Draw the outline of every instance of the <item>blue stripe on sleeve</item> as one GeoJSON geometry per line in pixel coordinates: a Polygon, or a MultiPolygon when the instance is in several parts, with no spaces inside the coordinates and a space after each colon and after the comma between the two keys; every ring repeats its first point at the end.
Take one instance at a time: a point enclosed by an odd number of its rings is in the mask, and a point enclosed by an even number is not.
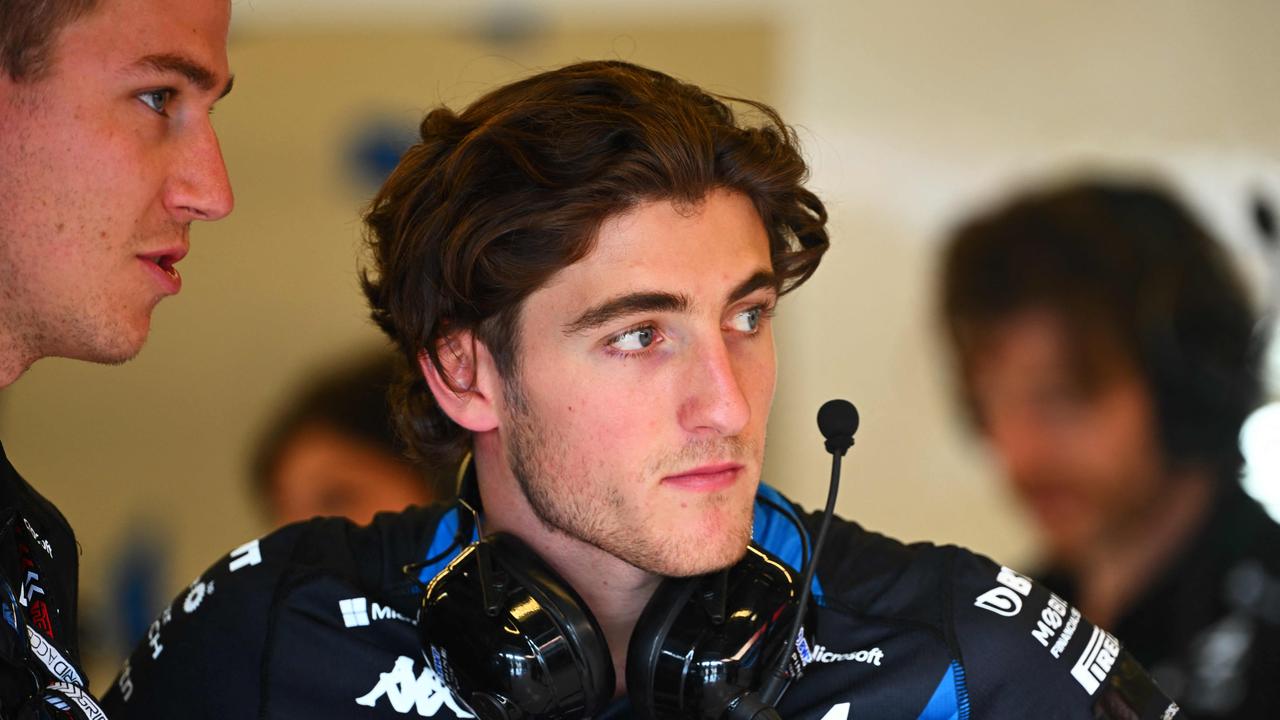
{"type": "Polygon", "coordinates": [[[965,685],[963,668],[954,660],[948,667],[929,701],[918,717],[918,720],[969,720],[969,707],[965,685]]]}
{"type": "MultiPolygon", "coordinates": [[[[455,506],[444,514],[436,528],[431,544],[424,555],[424,559],[441,556],[437,561],[422,568],[419,574],[419,581],[424,584],[428,583],[450,562],[464,549],[465,545],[457,545],[454,552],[448,552],[455,543],[460,521],[460,508],[455,506]]],[[[471,543],[477,540],[478,536],[473,528],[471,543]]]]}
{"type": "MultiPolygon", "coordinates": [[[[775,489],[762,483],[759,487],[754,509],[753,540],[799,573],[803,565],[805,540],[811,541],[808,534],[799,523],[799,519],[791,510],[791,503],[775,489]],[[766,499],[784,510],[779,510],[759,500],[766,499]]],[[[821,607],[823,603],[823,593],[818,577],[814,575],[811,592],[814,599],[821,607]]]]}

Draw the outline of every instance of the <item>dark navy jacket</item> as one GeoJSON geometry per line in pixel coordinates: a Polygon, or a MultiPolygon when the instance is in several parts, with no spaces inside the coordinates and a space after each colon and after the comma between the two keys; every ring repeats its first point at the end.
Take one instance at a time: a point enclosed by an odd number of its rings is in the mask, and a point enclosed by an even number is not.
{"type": "MultiPolygon", "coordinates": [[[[337,718],[470,717],[425,663],[414,622],[421,595],[420,587],[474,538],[469,518],[451,505],[381,515],[365,528],[337,519],[320,519],[289,527],[235,549],[177,597],[127,663],[103,704],[112,718],[337,718]],[[405,576],[404,565],[434,559],[414,577],[405,576]]],[[[818,604],[811,662],[779,702],[780,715],[798,720],[1003,718],[1164,719],[1182,716],[1110,634],[1092,626],[1073,608],[1027,578],[964,549],[923,544],[906,545],[837,519],[821,556],[814,589],[818,604]]],[[[794,567],[802,565],[805,542],[795,522],[815,534],[820,515],[805,515],[771,488],[762,487],[756,504],[755,542],[794,567]]],[[[624,699],[611,707],[606,717],[628,717],[624,699]]]]}
{"type": "Polygon", "coordinates": [[[9,462],[0,445],[0,720],[63,718],[67,720],[106,720],[101,710],[88,691],[88,682],[78,657],[77,604],[79,549],[71,528],[57,508],[29,485],[9,462]]]}

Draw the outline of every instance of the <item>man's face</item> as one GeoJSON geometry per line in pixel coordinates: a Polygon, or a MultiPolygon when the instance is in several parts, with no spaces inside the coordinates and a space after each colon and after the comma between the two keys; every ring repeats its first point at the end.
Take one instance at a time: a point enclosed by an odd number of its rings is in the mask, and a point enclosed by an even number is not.
{"type": "Polygon", "coordinates": [[[284,525],[317,516],[343,516],[363,525],[371,521],[376,513],[384,511],[399,511],[411,505],[425,505],[435,500],[424,477],[397,457],[373,443],[360,440],[321,423],[313,423],[300,428],[287,443],[280,454],[269,482],[271,507],[274,523],[284,525]]]}
{"type": "Polygon", "coordinates": [[[521,313],[517,378],[507,382],[500,428],[510,464],[536,513],[549,525],[650,572],[678,576],[707,572],[736,562],[750,540],[753,498],[760,478],[766,425],[775,382],[775,358],[769,317],[777,295],[765,228],[750,201],[742,195],[717,190],[696,207],[678,208],[666,201],[650,202],[604,223],[593,251],[529,297],[521,313]]]}
{"type": "Polygon", "coordinates": [[[1117,364],[1096,389],[1086,392],[1075,368],[1068,334],[1052,314],[1031,310],[997,327],[975,362],[970,382],[985,431],[1017,496],[1030,509],[1055,560],[1070,563],[1078,562],[1098,540],[1119,537],[1149,507],[1162,488],[1160,455],[1153,406],[1149,393],[1134,371],[1117,364]]]}
{"type": "Polygon", "coordinates": [[[101,0],[100,7],[64,28],[54,44],[48,75],[18,84],[0,72],[0,299],[4,334],[20,345],[28,360],[51,355],[115,363],[136,355],[148,334],[152,308],[165,296],[177,293],[181,283],[173,264],[187,252],[190,221],[220,219],[232,209],[232,194],[209,114],[215,101],[230,87],[226,45],[230,9],[228,0],[101,0]]]}

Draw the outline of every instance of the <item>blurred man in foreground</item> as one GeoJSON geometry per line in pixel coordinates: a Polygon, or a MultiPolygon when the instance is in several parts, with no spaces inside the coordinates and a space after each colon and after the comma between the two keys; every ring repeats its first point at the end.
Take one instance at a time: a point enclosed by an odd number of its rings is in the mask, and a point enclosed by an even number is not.
{"type": "Polygon", "coordinates": [[[1175,198],[1159,188],[1136,184],[1085,182],[1028,193],[963,224],[950,241],[944,258],[943,313],[956,356],[961,387],[975,423],[1004,467],[1009,485],[1036,522],[1047,550],[1046,584],[1118,636],[1194,717],[1280,718],[1280,533],[1280,529],[1240,487],[1242,459],[1237,438],[1243,421],[1260,400],[1259,359],[1263,345],[1247,297],[1222,248],[1175,198]]]}
{"type": "MultiPolygon", "coordinates": [[[[0,0],[0,389],[11,384],[37,359],[54,356],[117,364],[138,353],[148,334],[152,309],[164,297],[177,293],[182,282],[175,265],[187,252],[191,221],[219,219],[230,211],[233,198],[208,112],[231,86],[226,51],[230,4],[225,0],[0,0]]],[[[78,550],[71,528],[55,508],[19,476],[0,449],[0,644],[0,717],[43,717],[55,711],[81,717],[100,717],[79,666],[76,617],[78,550]]]]}

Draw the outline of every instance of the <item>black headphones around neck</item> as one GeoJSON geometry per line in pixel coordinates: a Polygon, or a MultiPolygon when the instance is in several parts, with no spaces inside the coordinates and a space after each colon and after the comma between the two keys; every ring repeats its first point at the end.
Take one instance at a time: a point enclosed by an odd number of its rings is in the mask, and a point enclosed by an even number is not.
{"type": "MultiPolygon", "coordinates": [[[[595,717],[611,702],[615,687],[614,668],[603,632],[575,590],[516,536],[499,533],[470,544],[428,584],[417,620],[428,663],[482,720],[564,720],[595,717]]],[[[628,694],[635,718],[754,718],[760,699],[751,695],[762,683],[761,673],[781,652],[795,653],[787,632],[797,612],[800,592],[795,574],[772,555],[753,544],[738,563],[726,570],[702,576],[664,579],[645,607],[631,636],[626,663],[628,694]]]]}

